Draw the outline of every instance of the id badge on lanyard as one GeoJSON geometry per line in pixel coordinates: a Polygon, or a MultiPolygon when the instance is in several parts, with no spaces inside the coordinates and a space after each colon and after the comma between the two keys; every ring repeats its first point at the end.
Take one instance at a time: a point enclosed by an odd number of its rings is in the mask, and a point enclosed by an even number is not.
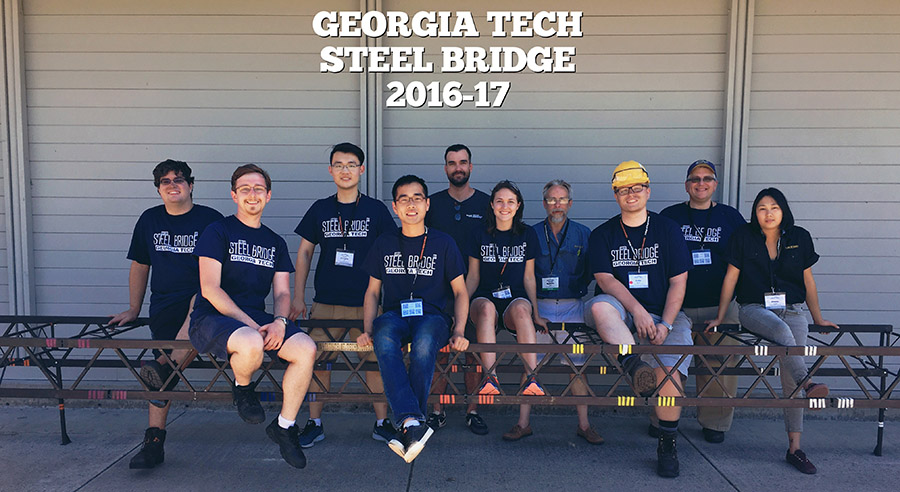
{"type": "Polygon", "coordinates": [[[401,317],[424,316],[423,301],[421,298],[413,298],[407,300],[401,301],[401,317]]]}
{"type": "Polygon", "coordinates": [[[492,291],[492,297],[500,299],[509,299],[512,297],[510,288],[501,284],[499,288],[492,291]]]}
{"type": "Polygon", "coordinates": [[[644,289],[649,288],[649,276],[648,272],[628,272],[628,287],[631,289],[644,289]]]}
{"type": "Polygon", "coordinates": [[[777,310],[786,309],[787,305],[786,300],[786,293],[782,292],[771,292],[764,295],[765,308],[771,310],[777,310]]]}
{"type": "Polygon", "coordinates": [[[692,262],[694,266],[703,265],[712,265],[711,255],[711,251],[708,249],[700,249],[692,251],[692,262]]]}
{"type": "Polygon", "coordinates": [[[336,250],[335,256],[335,265],[338,266],[349,267],[353,267],[354,259],[354,251],[343,248],[336,250]]]}
{"type": "Polygon", "coordinates": [[[559,289],[559,277],[543,277],[541,280],[541,284],[542,290],[550,291],[554,291],[559,289]]]}

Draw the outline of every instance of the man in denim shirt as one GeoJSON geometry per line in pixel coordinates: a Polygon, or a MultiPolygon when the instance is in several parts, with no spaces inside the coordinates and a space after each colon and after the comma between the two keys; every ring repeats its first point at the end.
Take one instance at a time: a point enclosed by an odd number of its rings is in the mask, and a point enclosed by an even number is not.
{"type": "MultiPolygon", "coordinates": [[[[590,231],[587,227],[566,217],[573,203],[570,183],[559,179],[548,182],[543,188],[543,205],[547,213],[546,219],[532,226],[536,233],[540,244],[540,255],[535,258],[535,278],[537,286],[538,309],[541,316],[552,322],[583,323],[583,297],[591,280],[587,252],[590,231]]],[[[576,434],[592,444],[602,444],[604,440],[589,423],[586,405],[577,405],[579,424],[576,434]]],[[[586,382],[580,378],[573,383],[572,391],[573,395],[587,395],[586,382]]],[[[551,334],[560,342],[576,342],[561,330],[551,334]]],[[[573,364],[584,364],[584,358],[577,356],[568,356],[573,364]]],[[[537,340],[542,343],[550,343],[549,336],[544,336],[545,340],[537,340]]]]}

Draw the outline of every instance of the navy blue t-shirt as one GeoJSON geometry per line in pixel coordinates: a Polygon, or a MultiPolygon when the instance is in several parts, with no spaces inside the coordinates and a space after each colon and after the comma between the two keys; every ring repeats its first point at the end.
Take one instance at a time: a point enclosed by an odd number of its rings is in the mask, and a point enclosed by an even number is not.
{"type": "Polygon", "coordinates": [[[776,292],[785,292],[787,304],[796,304],[806,302],[806,291],[803,272],[818,261],[819,256],[815,251],[813,242],[809,232],[798,226],[792,226],[782,232],[780,252],[775,260],[770,260],[763,233],[747,223],[735,231],[729,243],[725,258],[727,262],[739,269],[740,273],[736,287],[737,300],[739,304],[764,303],[764,294],[772,291],[774,278],[774,288],[776,292]]]}
{"type": "MultiPolygon", "coordinates": [[[[672,220],[652,212],[648,212],[650,222],[643,250],[639,251],[640,271],[649,273],[649,287],[628,289],[648,312],[661,316],[665,305],[669,284],[669,279],[690,270],[692,266],[691,257],[679,226],[672,220]]],[[[628,287],[628,273],[638,272],[638,262],[629,246],[622,228],[621,215],[617,215],[595,229],[591,234],[589,241],[589,253],[592,273],[610,273],[625,286],[628,287]]],[[[640,249],[646,226],[646,222],[639,227],[625,227],[634,249],[640,249]]],[[[598,285],[595,293],[601,293],[598,285]]]]}
{"type": "MultiPolygon", "coordinates": [[[[265,300],[271,289],[275,272],[290,272],[294,271],[287,245],[283,238],[264,225],[257,229],[245,225],[233,215],[209,225],[200,236],[197,242],[194,253],[198,257],[209,257],[222,263],[220,286],[239,308],[265,311],[265,300]]],[[[204,297],[198,297],[194,309],[198,315],[218,312],[204,297]]]]}
{"type": "Polygon", "coordinates": [[[426,225],[431,228],[440,230],[448,234],[453,238],[460,250],[464,252],[468,250],[466,243],[471,237],[472,231],[483,228],[485,214],[490,213],[490,196],[476,189],[472,196],[462,202],[458,202],[449,193],[449,189],[434,193],[430,197],[430,207],[426,217],[426,225]]]}
{"type": "Polygon", "coordinates": [[[479,275],[479,284],[472,298],[481,297],[492,298],[492,292],[500,287],[500,283],[510,288],[512,298],[527,297],[524,286],[525,265],[527,261],[536,258],[541,252],[538,238],[533,228],[526,226],[523,232],[515,235],[510,231],[497,231],[492,236],[482,228],[473,232],[472,238],[469,242],[468,256],[479,260],[480,264],[479,275]]]}
{"type": "Polygon", "coordinates": [[[195,244],[201,232],[211,223],[221,219],[222,215],[212,208],[195,204],[187,213],[179,215],[171,215],[166,212],[165,205],[155,206],[145,211],[135,225],[127,258],[141,264],[151,266],[152,270],[150,285],[150,315],[152,316],[170,306],[188,299],[199,291],[198,261],[193,255],[195,244]]]}
{"type": "Polygon", "coordinates": [[[464,274],[462,257],[452,238],[441,231],[429,228],[426,234],[416,237],[405,237],[399,228],[379,236],[372,247],[365,262],[365,270],[370,276],[382,281],[383,296],[382,303],[385,312],[399,310],[401,301],[408,299],[412,296],[423,300],[424,312],[428,314],[442,314],[453,295],[450,282],[464,274]],[[423,254],[423,241],[425,245],[423,254]]]}
{"type": "Polygon", "coordinates": [[[687,203],[678,203],[663,210],[659,213],[674,220],[681,228],[685,240],[690,251],[705,249],[710,251],[711,265],[694,265],[688,277],[687,288],[683,306],[689,308],[718,306],[722,283],[727,269],[727,263],[724,257],[729,238],[735,230],[746,223],[742,215],[734,208],[724,204],[718,203],[708,209],[691,209],[687,203]]]}
{"type": "Polygon", "coordinates": [[[369,277],[362,265],[377,237],[386,232],[397,228],[390,213],[384,203],[361,194],[358,203],[339,204],[335,194],[328,198],[317,200],[310,208],[299,223],[294,232],[315,245],[320,245],[320,255],[317,263],[314,282],[315,290],[314,302],[326,304],[358,307],[362,306],[369,277]],[[338,249],[345,249],[354,252],[353,267],[339,266],[335,265],[335,256],[338,249]]]}

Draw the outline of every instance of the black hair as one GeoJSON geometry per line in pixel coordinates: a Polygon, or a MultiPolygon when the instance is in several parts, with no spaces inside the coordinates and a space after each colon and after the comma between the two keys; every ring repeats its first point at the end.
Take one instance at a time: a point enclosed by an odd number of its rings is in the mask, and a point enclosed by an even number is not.
{"type": "Polygon", "coordinates": [[[397,191],[399,187],[411,184],[416,183],[420,184],[423,190],[423,192],[426,198],[428,197],[428,190],[427,185],[423,179],[415,175],[404,175],[396,180],[392,188],[392,197],[395,202],[397,198],[397,191]]]}
{"type": "Polygon", "coordinates": [[[256,173],[261,174],[265,181],[266,189],[271,191],[271,178],[267,172],[255,164],[251,164],[240,165],[233,173],[231,179],[231,187],[232,191],[236,191],[236,181],[241,177],[247,174],[256,173]]]}
{"type": "Polygon", "coordinates": [[[462,144],[453,144],[448,147],[445,151],[444,156],[444,160],[446,164],[447,155],[451,152],[455,152],[463,150],[467,152],[469,162],[471,163],[472,158],[472,154],[470,150],[466,145],[462,144]]]}
{"type": "Polygon", "coordinates": [[[338,152],[354,154],[358,158],[360,167],[364,164],[365,160],[365,155],[362,149],[356,145],[352,143],[347,142],[343,142],[333,146],[329,158],[329,165],[331,164],[334,154],[338,152]]]}
{"type": "Polygon", "coordinates": [[[506,180],[502,180],[495,185],[491,192],[490,199],[489,213],[486,214],[487,232],[493,236],[497,231],[496,222],[496,217],[494,214],[492,205],[495,197],[498,192],[503,189],[507,189],[513,192],[516,196],[519,206],[513,218],[513,220],[511,232],[515,235],[521,234],[525,230],[526,226],[523,220],[524,210],[524,200],[522,194],[516,185],[512,181],[506,180]]]}
{"type": "Polygon", "coordinates": [[[174,172],[178,176],[183,177],[190,186],[194,183],[194,177],[191,176],[192,171],[186,162],[169,159],[161,162],[153,169],[154,187],[159,188],[160,184],[160,180],[170,172],[174,172]]]}
{"type": "Polygon", "coordinates": [[[794,225],[794,217],[788,203],[787,199],[781,191],[773,187],[762,189],[758,194],[753,203],[750,213],[750,224],[757,232],[761,232],[761,228],[756,213],[756,209],[759,203],[764,197],[768,196],[772,198],[782,210],[782,221],[779,229],[783,232],[794,225]]]}

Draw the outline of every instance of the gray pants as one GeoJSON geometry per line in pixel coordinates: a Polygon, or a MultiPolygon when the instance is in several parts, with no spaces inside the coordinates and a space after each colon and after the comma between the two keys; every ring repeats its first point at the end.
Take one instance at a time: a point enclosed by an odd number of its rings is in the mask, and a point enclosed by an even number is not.
{"type": "MultiPolygon", "coordinates": [[[[742,325],[745,329],[766,339],[778,345],[787,346],[804,346],[807,342],[809,320],[802,310],[802,304],[794,304],[785,309],[779,310],[769,310],[760,304],[745,304],[740,307],[739,318],[742,325]]],[[[782,393],[786,396],[792,393],[807,375],[808,371],[802,356],[786,356],[781,358],[780,366],[781,370],[782,393]]],[[[784,408],[786,432],[803,432],[803,408],[784,408]]]]}

